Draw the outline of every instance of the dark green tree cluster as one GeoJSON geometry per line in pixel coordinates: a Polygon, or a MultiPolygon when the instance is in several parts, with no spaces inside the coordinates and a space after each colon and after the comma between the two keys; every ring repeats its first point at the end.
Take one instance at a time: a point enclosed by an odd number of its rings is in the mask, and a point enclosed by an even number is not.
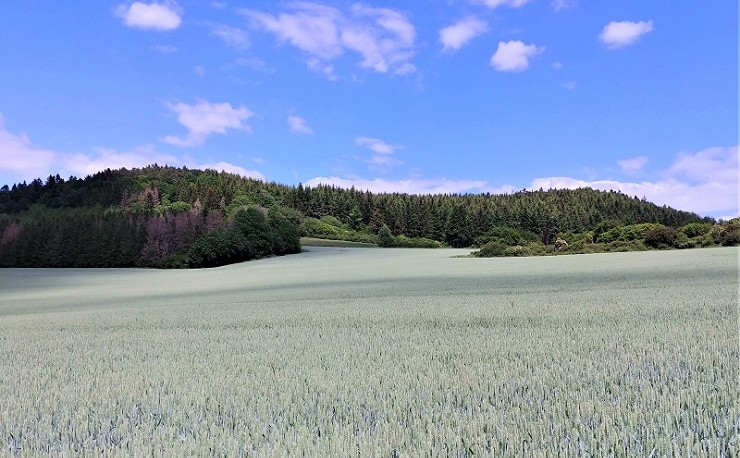
{"type": "MultiPolygon", "coordinates": [[[[616,236],[615,228],[646,224],[657,224],[677,230],[693,224],[714,227],[714,220],[621,194],[588,189],[522,191],[505,195],[437,195],[379,194],[330,186],[292,187],[221,172],[154,165],[141,169],[106,170],[87,177],[63,179],[57,175],[0,188],[0,264],[32,266],[178,266],[201,265],[265,256],[267,243],[256,235],[267,231],[254,230],[244,237],[236,227],[246,208],[268,208],[265,218],[276,238],[270,238],[271,255],[297,251],[297,235],[378,243],[381,229],[387,227],[393,246],[483,246],[492,241],[513,247],[537,242],[551,248],[563,234],[590,234],[594,238],[616,236]],[[191,256],[210,261],[190,262],[191,256]]],[[[723,231],[723,243],[732,243],[734,231],[723,231]]],[[[679,233],[674,243],[685,242],[679,233]]]]}
{"type": "Polygon", "coordinates": [[[212,267],[275,255],[295,253],[300,251],[299,228],[289,217],[284,210],[274,207],[268,211],[255,207],[237,210],[230,227],[206,233],[199,238],[193,243],[188,252],[187,261],[189,267],[212,267]]]}

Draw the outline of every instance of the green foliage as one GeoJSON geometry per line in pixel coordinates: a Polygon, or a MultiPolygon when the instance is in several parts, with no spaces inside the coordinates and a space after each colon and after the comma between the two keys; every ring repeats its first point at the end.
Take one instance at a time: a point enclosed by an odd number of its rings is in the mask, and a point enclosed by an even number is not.
{"type": "Polygon", "coordinates": [[[506,245],[517,245],[534,241],[539,239],[538,235],[531,232],[526,231],[510,227],[502,226],[497,226],[492,228],[482,235],[477,237],[475,241],[478,246],[483,245],[491,241],[496,241],[506,245]]]}
{"type": "Polygon", "coordinates": [[[686,235],[689,238],[693,238],[702,236],[708,233],[712,228],[712,223],[690,223],[680,227],[679,231],[686,235]]]}
{"type": "MultiPolygon", "coordinates": [[[[154,166],[139,169],[106,170],[85,178],[50,176],[44,182],[39,179],[0,188],[0,214],[20,217],[21,222],[13,226],[13,241],[0,248],[1,264],[34,266],[41,265],[67,266],[88,265],[139,266],[178,265],[196,239],[209,232],[228,229],[239,212],[256,205],[262,208],[289,207],[297,213],[287,219],[299,226],[302,234],[318,238],[375,243],[381,226],[387,225],[397,245],[425,247],[444,243],[452,247],[483,246],[494,240],[509,246],[528,246],[538,240],[547,244],[542,248],[522,248],[522,252],[549,253],[550,246],[559,236],[569,243],[567,248],[560,247],[559,252],[597,249],[585,247],[595,240],[606,250],[616,243],[640,241],[652,225],[681,227],[689,242],[678,236],[674,246],[688,247],[693,246],[733,245],[740,242],[740,230],[731,224],[714,225],[712,220],[651,203],[616,192],[605,192],[588,189],[523,191],[506,195],[432,195],[378,194],[330,186],[292,187],[249,179],[223,172],[154,166]],[[69,230],[54,211],[81,209],[72,219],[81,223],[79,231],[69,230]],[[50,240],[30,241],[31,234],[43,234],[50,240]],[[121,241],[125,249],[116,245],[116,236],[121,241]],[[67,251],[71,260],[60,260],[67,251]],[[179,262],[163,262],[171,257],[179,262]],[[48,245],[50,255],[42,251],[48,245]],[[84,212],[96,214],[82,217],[84,212]]],[[[289,243],[279,243],[276,252],[296,249],[289,243]]],[[[272,252],[263,244],[249,249],[262,253],[272,252]]],[[[290,228],[286,228],[286,238],[293,241],[290,228]]]]}
{"type": "Polygon", "coordinates": [[[301,230],[303,236],[324,239],[328,239],[350,241],[365,243],[376,243],[376,237],[373,235],[352,230],[330,224],[317,219],[308,217],[304,219],[301,230]]]}
{"type": "Polygon", "coordinates": [[[396,239],[391,232],[387,225],[382,225],[378,233],[377,244],[381,247],[396,247],[396,239]]]}
{"type": "Polygon", "coordinates": [[[709,234],[711,235],[715,243],[724,246],[735,246],[740,245],[740,218],[737,218],[725,221],[713,227],[709,234]]]}
{"type": "Polygon", "coordinates": [[[505,252],[508,247],[507,245],[501,242],[493,240],[484,244],[478,251],[473,253],[476,257],[497,257],[504,256],[505,252]]]}
{"type": "Polygon", "coordinates": [[[206,233],[197,239],[188,252],[187,256],[189,268],[211,267],[265,257],[275,254],[279,255],[291,253],[296,253],[300,251],[299,229],[292,219],[295,215],[289,210],[284,210],[277,206],[267,210],[260,207],[253,206],[238,210],[234,216],[231,227],[206,233]]]}
{"type": "Polygon", "coordinates": [[[676,229],[669,227],[661,226],[650,230],[645,234],[644,239],[646,245],[655,248],[661,248],[661,249],[673,247],[678,238],[678,232],[676,229]]]}
{"type": "Polygon", "coordinates": [[[181,201],[177,201],[168,205],[168,210],[174,213],[187,212],[188,212],[192,211],[192,207],[189,203],[181,201]]]}
{"type": "Polygon", "coordinates": [[[345,227],[344,224],[335,217],[330,215],[326,215],[319,218],[322,223],[342,229],[346,228],[345,227]]]}
{"type": "Polygon", "coordinates": [[[273,253],[277,255],[296,253],[301,252],[300,237],[300,231],[299,224],[295,220],[299,217],[294,210],[283,208],[285,207],[273,206],[268,211],[267,219],[273,235],[272,248],[273,253]]]}
{"type": "Polygon", "coordinates": [[[395,246],[405,248],[440,248],[445,245],[441,242],[427,238],[419,237],[408,237],[404,235],[399,235],[394,238],[395,242],[395,246]]]}

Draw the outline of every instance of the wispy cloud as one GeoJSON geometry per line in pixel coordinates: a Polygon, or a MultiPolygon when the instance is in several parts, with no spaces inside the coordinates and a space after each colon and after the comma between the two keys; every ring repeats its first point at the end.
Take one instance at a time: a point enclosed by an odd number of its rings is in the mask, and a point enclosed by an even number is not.
{"type": "Polygon", "coordinates": [[[202,164],[190,167],[201,169],[212,169],[221,172],[225,172],[239,175],[244,177],[265,180],[264,174],[254,170],[249,170],[243,167],[219,160],[219,162],[202,164]]]}
{"type": "Polygon", "coordinates": [[[398,146],[387,143],[381,139],[366,137],[357,137],[355,141],[357,145],[365,147],[379,154],[393,154],[398,148],[398,146]]]}
{"type": "Polygon", "coordinates": [[[238,57],[233,63],[223,67],[227,70],[232,68],[235,66],[240,66],[248,68],[255,71],[271,74],[275,72],[275,70],[267,65],[267,63],[260,59],[255,57],[238,57]]]}
{"type": "Polygon", "coordinates": [[[62,155],[62,168],[77,176],[87,176],[106,169],[135,168],[141,168],[156,163],[161,166],[166,165],[178,167],[186,166],[192,169],[209,169],[237,174],[242,176],[265,180],[263,174],[225,161],[211,162],[198,161],[190,157],[185,157],[168,154],[157,151],[153,145],[142,145],[126,151],[120,151],[104,148],[97,148],[93,154],[85,154],[79,153],[62,155]]]}
{"type": "Polygon", "coordinates": [[[225,134],[228,129],[240,130],[250,132],[249,126],[242,123],[254,115],[247,107],[232,107],[230,103],[213,103],[203,100],[192,105],[181,103],[167,105],[177,115],[179,123],[188,129],[188,135],[183,138],[175,136],[167,136],[162,139],[166,143],[182,147],[189,147],[201,145],[213,133],[225,134]]]}
{"type": "Polygon", "coordinates": [[[37,177],[48,174],[55,158],[56,153],[52,150],[41,148],[34,146],[26,134],[22,133],[13,133],[7,130],[4,125],[4,118],[0,114],[0,152],[0,171],[8,172],[14,176],[21,177],[37,177]]]}
{"type": "Polygon", "coordinates": [[[645,156],[638,156],[630,159],[620,160],[617,162],[623,172],[630,174],[635,173],[641,170],[650,160],[645,156]]]}
{"type": "Polygon", "coordinates": [[[301,134],[310,135],[314,134],[313,130],[302,117],[294,115],[289,115],[287,118],[287,123],[289,127],[290,132],[301,134]]]}
{"type": "Polygon", "coordinates": [[[555,12],[559,12],[564,10],[569,9],[575,8],[577,4],[576,0],[551,0],[551,7],[555,12]]]}
{"type": "MultiPolygon", "coordinates": [[[[694,153],[687,152],[679,153],[671,166],[657,174],[657,179],[638,182],[611,180],[582,180],[570,177],[555,177],[537,178],[532,182],[530,189],[570,188],[589,187],[602,190],[617,190],[631,196],[645,197],[650,201],[660,205],[668,205],[678,209],[696,212],[702,215],[711,215],[717,217],[723,217],[727,215],[738,215],[740,211],[738,200],[739,178],[738,158],[739,150],[737,146],[708,148],[694,153]]],[[[636,166],[643,160],[640,159],[629,165],[636,166]]]]}
{"type": "Polygon", "coordinates": [[[161,2],[135,2],[127,4],[120,4],[115,10],[115,14],[121,18],[126,26],[131,27],[145,29],[150,29],[164,31],[173,30],[179,27],[182,21],[182,10],[176,2],[169,0],[161,2]]]}
{"type": "Polygon", "coordinates": [[[241,13],[248,19],[253,27],[274,34],[280,42],[288,43],[306,53],[308,68],[324,74],[330,78],[336,78],[335,69],[332,63],[348,51],[361,55],[360,66],[381,73],[407,74],[416,70],[411,62],[416,34],[414,27],[404,14],[390,8],[375,8],[356,4],[345,11],[329,6],[308,2],[295,2],[289,4],[285,11],[276,15],[251,9],[241,9],[241,13]]]}
{"type": "Polygon", "coordinates": [[[250,47],[250,41],[247,32],[239,28],[225,25],[223,24],[213,24],[211,30],[212,34],[216,36],[229,46],[238,50],[244,50],[250,47]]]}
{"type": "Polygon", "coordinates": [[[373,167],[382,169],[386,169],[389,167],[400,165],[402,162],[396,159],[393,155],[401,146],[390,144],[378,138],[364,137],[358,137],[354,140],[357,145],[368,149],[373,152],[373,153],[367,162],[373,167]]]}
{"type": "Polygon", "coordinates": [[[609,49],[613,50],[625,47],[634,43],[643,35],[654,30],[653,20],[636,22],[626,21],[619,22],[613,21],[606,25],[599,36],[600,41],[609,49]]]}
{"type": "Polygon", "coordinates": [[[443,46],[443,51],[457,51],[474,38],[483,34],[488,31],[488,27],[485,22],[475,17],[470,16],[440,30],[439,35],[439,40],[443,46]]]}
{"type": "Polygon", "coordinates": [[[543,52],[545,48],[537,46],[533,44],[528,45],[516,39],[515,41],[499,42],[497,50],[492,56],[489,63],[498,71],[505,72],[517,72],[526,70],[529,66],[530,59],[543,52]]]}
{"type": "Polygon", "coordinates": [[[472,0],[471,3],[482,4],[490,8],[497,8],[501,6],[506,6],[514,8],[518,8],[522,6],[531,1],[532,0],[472,0]]]}
{"type": "Polygon", "coordinates": [[[397,180],[391,180],[379,178],[370,179],[362,178],[343,178],[334,176],[326,177],[314,177],[304,182],[305,186],[332,185],[342,188],[349,188],[354,187],[359,190],[367,190],[375,193],[392,192],[423,195],[428,194],[453,194],[483,192],[487,185],[486,181],[474,180],[452,180],[443,178],[435,179],[413,178],[397,180]]]}

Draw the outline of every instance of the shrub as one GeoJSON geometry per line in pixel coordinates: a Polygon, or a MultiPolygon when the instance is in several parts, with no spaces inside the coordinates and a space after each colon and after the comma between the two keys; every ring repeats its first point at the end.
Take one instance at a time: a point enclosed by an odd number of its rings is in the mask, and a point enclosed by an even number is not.
{"type": "Polygon", "coordinates": [[[482,246],[491,241],[497,241],[506,245],[511,246],[522,244],[527,242],[539,240],[539,238],[536,234],[529,232],[505,226],[496,226],[487,231],[486,233],[480,236],[476,237],[475,242],[476,246],[482,246]]]}
{"type": "Polygon", "coordinates": [[[409,248],[439,248],[444,246],[442,242],[422,237],[408,237],[404,235],[400,235],[395,238],[395,246],[409,248]]]}
{"type": "Polygon", "coordinates": [[[697,240],[689,238],[685,232],[679,231],[678,235],[674,244],[675,247],[681,249],[694,248],[697,244],[697,240]]]}
{"type": "Polygon", "coordinates": [[[384,247],[392,247],[396,246],[396,238],[392,234],[390,230],[387,225],[383,224],[378,233],[378,237],[377,242],[379,246],[384,247]]]}
{"type": "Polygon", "coordinates": [[[645,244],[654,248],[665,248],[672,247],[678,238],[678,231],[671,227],[661,226],[646,232],[644,239],[645,244]]]}
{"type": "Polygon", "coordinates": [[[599,234],[597,241],[604,243],[609,243],[614,242],[622,238],[622,227],[615,227],[610,229],[599,234]]]}
{"type": "Polygon", "coordinates": [[[625,241],[640,240],[644,239],[645,235],[652,230],[662,227],[662,225],[655,223],[645,223],[641,224],[636,224],[624,226],[622,229],[622,233],[619,239],[625,241]]]}
{"type": "Polygon", "coordinates": [[[326,216],[321,217],[319,221],[325,224],[339,228],[345,228],[344,224],[335,217],[330,215],[326,215],[326,216]]]}
{"type": "Polygon", "coordinates": [[[712,224],[708,223],[690,223],[680,227],[679,231],[684,234],[689,238],[693,238],[707,234],[712,228],[712,224]]]}
{"type": "Polygon", "coordinates": [[[505,251],[508,247],[504,244],[498,241],[490,241],[481,247],[479,251],[475,252],[474,255],[480,257],[497,257],[505,255],[505,251]]]}

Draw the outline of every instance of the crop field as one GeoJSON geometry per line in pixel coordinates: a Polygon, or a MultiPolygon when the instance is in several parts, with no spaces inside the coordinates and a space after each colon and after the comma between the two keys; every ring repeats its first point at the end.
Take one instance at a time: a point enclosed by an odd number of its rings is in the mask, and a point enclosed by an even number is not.
{"type": "Polygon", "coordinates": [[[310,252],[211,269],[185,271],[0,269],[0,455],[83,454],[193,456],[419,456],[526,455],[737,456],[740,446],[738,288],[738,248],[728,248],[527,258],[463,258],[468,250],[422,250],[309,247],[310,252]]]}

